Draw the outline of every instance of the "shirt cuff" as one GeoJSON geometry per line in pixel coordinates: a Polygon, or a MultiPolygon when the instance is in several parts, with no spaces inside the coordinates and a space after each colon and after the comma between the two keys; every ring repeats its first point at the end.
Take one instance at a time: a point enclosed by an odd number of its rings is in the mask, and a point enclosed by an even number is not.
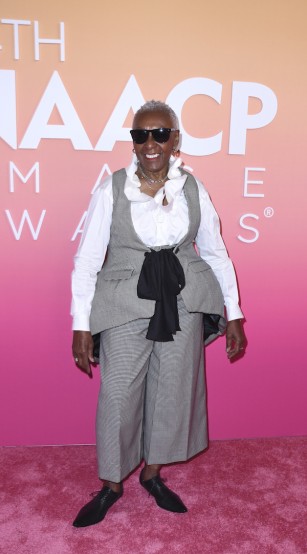
{"type": "Polygon", "coordinates": [[[87,315],[83,314],[75,314],[73,318],[73,322],[72,327],[73,330],[88,331],[90,331],[89,321],[89,317],[87,315]]]}
{"type": "Polygon", "coordinates": [[[227,306],[226,304],[227,321],[229,321],[237,319],[243,319],[244,317],[244,315],[241,310],[238,304],[228,304],[227,306]]]}

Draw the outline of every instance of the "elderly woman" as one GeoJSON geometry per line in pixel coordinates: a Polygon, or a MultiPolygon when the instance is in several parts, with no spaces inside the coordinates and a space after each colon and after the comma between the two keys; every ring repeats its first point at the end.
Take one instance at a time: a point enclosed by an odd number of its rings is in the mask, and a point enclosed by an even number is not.
{"type": "Polygon", "coordinates": [[[235,273],[221,237],[218,217],[203,184],[181,168],[179,153],[179,126],[177,116],[168,105],[155,100],[144,104],[135,115],[131,132],[134,156],[130,167],[116,172],[101,185],[91,200],[83,235],[76,257],[72,283],[73,353],[77,367],[91,377],[91,365],[94,361],[93,334],[100,342],[101,389],[98,402],[96,428],[99,476],[103,483],[101,491],[81,509],[73,523],[78,528],[101,522],[109,509],[123,494],[123,480],[144,460],[139,482],[154,498],[159,507],[174,512],[186,512],[187,508],[178,495],[165,485],[160,476],[161,465],[187,460],[207,447],[206,403],[204,375],[204,328],[209,341],[222,332],[225,326],[224,304],[227,312],[226,351],[230,360],[245,346],[235,273]]]}

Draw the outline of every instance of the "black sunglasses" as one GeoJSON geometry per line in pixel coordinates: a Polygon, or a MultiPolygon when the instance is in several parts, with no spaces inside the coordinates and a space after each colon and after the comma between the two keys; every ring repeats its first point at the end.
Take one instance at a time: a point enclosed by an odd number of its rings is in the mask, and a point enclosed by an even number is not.
{"type": "Polygon", "coordinates": [[[137,129],[129,130],[133,141],[137,144],[142,144],[146,142],[149,136],[150,132],[155,142],[160,143],[165,143],[169,140],[171,132],[178,130],[174,128],[166,128],[160,127],[162,128],[150,129],[151,130],[145,129],[137,129]]]}

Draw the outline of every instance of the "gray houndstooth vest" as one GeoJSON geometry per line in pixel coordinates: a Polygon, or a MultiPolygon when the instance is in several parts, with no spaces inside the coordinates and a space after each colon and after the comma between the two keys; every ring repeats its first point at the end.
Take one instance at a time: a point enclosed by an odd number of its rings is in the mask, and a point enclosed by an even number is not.
{"type": "MultiPolygon", "coordinates": [[[[134,228],[131,216],[131,205],[124,192],[124,186],[126,179],[126,172],[124,168],[113,174],[112,180],[113,194],[113,210],[109,244],[106,258],[102,268],[98,274],[95,293],[93,300],[90,318],[90,328],[93,335],[107,329],[124,324],[135,319],[152,317],[155,307],[155,301],[137,298],[137,285],[144,258],[144,254],[151,250],[139,238],[134,228]]],[[[174,252],[177,256],[184,270],[186,283],[181,295],[188,312],[199,312],[221,315],[220,332],[224,330],[225,325],[224,312],[224,299],[218,282],[210,266],[197,255],[194,245],[200,222],[200,211],[198,187],[194,177],[187,172],[187,178],[183,189],[187,202],[189,214],[189,228],[187,233],[174,248],[174,252]]],[[[209,342],[215,337],[211,337],[209,342]]]]}

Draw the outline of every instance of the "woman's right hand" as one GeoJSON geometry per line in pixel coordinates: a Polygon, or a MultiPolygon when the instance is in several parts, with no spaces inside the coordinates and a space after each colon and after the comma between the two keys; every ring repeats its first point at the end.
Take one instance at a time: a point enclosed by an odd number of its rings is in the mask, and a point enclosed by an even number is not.
{"type": "Polygon", "coordinates": [[[88,331],[79,331],[77,330],[73,332],[73,336],[72,351],[75,363],[79,369],[87,374],[92,379],[92,373],[91,364],[95,363],[93,355],[93,341],[91,333],[88,331]]]}

